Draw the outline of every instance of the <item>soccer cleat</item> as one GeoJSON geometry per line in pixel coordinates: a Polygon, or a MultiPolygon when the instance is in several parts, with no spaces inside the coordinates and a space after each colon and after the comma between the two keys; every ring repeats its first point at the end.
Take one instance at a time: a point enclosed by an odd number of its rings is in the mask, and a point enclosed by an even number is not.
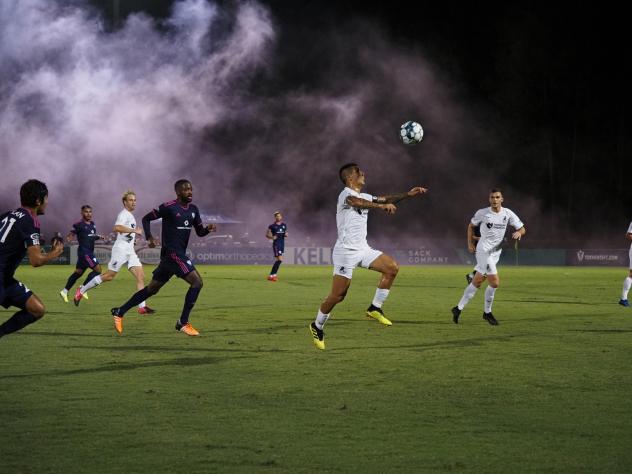
{"type": "Polygon", "coordinates": [[[630,305],[630,304],[627,299],[622,299],[619,301],[619,305],[626,307],[629,307],[630,305]]]}
{"type": "Polygon", "coordinates": [[[269,275],[267,278],[268,281],[272,281],[274,282],[278,281],[278,277],[275,275],[269,275]]]}
{"type": "Polygon", "coordinates": [[[312,322],[309,327],[310,332],[313,338],[313,342],[318,349],[323,350],[325,349],[324,336],[324,331],[317,328],[315,322],[312,322]]]}
{"type": "Polygon", "coordinates": [[[80,289],[80,287],[79,286],[76,290],[73,300],[75,306],[79,306],[82,296],[80,289]]]}
{"type": "Polygon", "coordinates": [[[499,323],[495,318],[491,312],[487,313],[484,312],[483,315],[483,319],[487,321],[490,325],[498,325],[499,323]]]}
{"type": "Polygon", "coordinates": [[[111,308],[111,313],[113,317],[114,326],[116,331],[120,334],[122,334],[123,330],[123,325],[122,321],[123,319],[119,314],[119,308],[111,308]]]}
{"type": "Polygon", "coordinates": [[[384,312],[380,309],[372,305],[366,310],[366,316],[369,318],[374,319],[386,326],[391,326],[392,322],[384,316],[384,312]]]}
{"type": "Polygon", "coordinates": [[[184,333],[188,335],[189,336],[198,336],[200,333],[187,322],[187,323],[183,325],[178,321],[177,320],[175,327],[176,330],[184,333]]]}
{"type": "Polygon", "coordinates": [[[146,315],[147,314],[152,314],[156,312],[156,311],[148,306],[143,306],[145,307],[139,307],[138,309],[138,313],[146,315]]]}
{"type": "Polygon", "coordinates": [[[69,303],[68,302],[67,292],[65,292],[62,290],[59,292],[60,296],[65,303],[69,303]]]}
{"type": "Polygon", "coordinates": [[[82,296],[84,299],[89,300],[89,298],[87,293],[83,293],[82,296]]]}
{"type": "Polygon", "coordinates": [[[453,319],[452,317],[454,323],[457,324],[459,323],[459,319],[461,312],[462,311],[456,306],[451,309],[451,310],[453,317],[453,319]]]}

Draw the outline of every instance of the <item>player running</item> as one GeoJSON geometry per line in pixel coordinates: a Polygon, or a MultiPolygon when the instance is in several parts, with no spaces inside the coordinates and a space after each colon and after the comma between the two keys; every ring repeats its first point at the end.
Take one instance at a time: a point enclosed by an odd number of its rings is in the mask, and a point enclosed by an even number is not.
{"type": "MultiPolygon", "coordinates": [[[[624,279],[622,292],[621,297],[619,304],[626,307],[629,307],[628,296],[629,291],[632,286],[632,243],[629,250],[629,275],[624,279]]],[[[626,235],[626,240],[632,241],[632,221],[628,228],[626,235]]]]}
{"type": "Polygon", "coordinates": [[[43,253],[40,247],[40,226],[37,216],[44,214],[48,203],[48,190],[45,183],[32,179],[23,184],[20,189],[20,195],[21,207],[0,216],[0,305],[6,308],[13,306],[21,309],[0,326],[0,338],[6,335],[19,330],[43,317],[45,313],[45,307],[39,297],[23,284],[14,278],[14,273],[26,254],[30,264],[34,267],[39,267],[60,256],[63,251],[63,241],[54,240],[50,253],[43,253]]]}
{"type": "MultiPolygon", "coordinates": [[[[68,303],[68,292],[77,280],[83,275],[87,268],[92,269],[84,281],[84,286],[92,279],[101,273],[101,268],[99,263],[94,254],[95,241],[104,238],[97,233],[95,224],[92,220],[92,208],[88,205],[81,206],[82,219],[74,224],[67,237],[68,242],[75,236],[79,244],[78,249],[76,268],[74,272],[69,277],[65,286],[59,293],[64,302],[68,303]]],[[[84,298],[88,299],[85,293],[84,298]]]]}
{"type": "Polygon", "coordinates": [[[338,232],[338,238],[333,249],[332,258],[334,268],[331,292],[322,303],[315,319],[309,327],[314,343],[318,349],[325,350],[323,328],[334,307],[344,299],[350,286],[354,269],[358,266],[380,272],[381,277],[372,302],[365,313],[367,317],[374,319],[387,326],[393,325],[391,321],[385,317],[381,308],[388,296],[399,269],[398,263],[391,257],[370,247],[367,241],[367,223],[369,209],[381,209],[390,214],[394,214],[398,208],[394,205],[404,199],[427,193],[426,187],[414,187],[410,191],[398,194],[385,196],[375,196],[360,192],[365,184],[365,174],[356,163],[347,163],[340,168],[339,177],[345,186],[338,198],[336,219],[338,232]]]}
{"type": "Polygon", "coordinates": [[[176,182],[174,188],[178,199],[164,203],[144,216],[142,220],[143,228],[150,247],[155,247],[159,241],[152,236],[150,228],[150,222],[162,218],[162,238],[161,259],[158,267],[154,270],[151,282],[144,288],[137,292],[123,305],[111,309],[115,329],[120,335],[123,330],[123,317],[129,309],[159,292],[160,288],[174,275],[186,281],[190,286],[186,294],[184,304],[180,318],[176,321],[175,329],[191,336],[198,336],[199,332],[189,324],[189,316],[203,285],[202,278],[186,254],[186,250],[192,227],[198,236],[204,236],[217,230],[214,224],[202,225],[200,213],[196,205],[192,204],[193,187],[190,181],[182,179],[176,182]]]}
{"type": "MultiPolygon", "coordinates": [[[[82,298],[88,291],[104,282],[113,280],[124,265],[127,264],[128,269],[135,278],[137,290],[144,288],[144,274],[142,264],[135,251],[134,246],[136,235],[142,235],[142,229],[137,228],[136,219],[132,213],[135,209],[137,200],[134,191],[128,190],[122,195],[123,208],[118,214],[113,230],[118,234],[112,248],[111,257],[108,265],[108,269],[105,273],[95,276],[89,281],[77,289],[73,299],[75,305],[78,306],[82,298]]],[[[145,301],[141,301],[138,310],[139,314],[151,314],[156,311],[146,305],[145,301]]]]}
{"type": "Polygon", "coordinates": [[[284,243],[287,236],[287,225],[281,221],[283,221],[283,217],[280,211],[276,211],[274,214],[275,222],[268,227],[266,234],[267,238],[273,241],[272,246],[275,260],[267,280],[276,282],[278,280],[277,273],[279,268],[282,263],[284,250],[284,243]]]}
{"type": "Polygon", "coordinates": [[[503,197],[501,189],[491,189],[489,196],[490,207],[479,209],[474,215],[467,229],[467,236],[468,250],[476,255],[476,272],[471,283],[468,284],[458,305],[452,308],[453,322],[458,324],[462,310],[473,297],[484,280],[488,279],[488,285],[485,291],[485,297],[483,317],[490,325],[498,325],[498,322],[492,313],[492,306],[496,290],[499,286],[499,278],[496,266],[499,260],[502,251],[501,247],[507,225],[511,225],[516,230],[512,234],[513,240],[520,240],[525,234],[526,230],[523,223],[514,212],[507,208],[502,207],[503,197]],[[480,226],[480,237],[477,244],[474,236],[474,230],[476,226],[480,226]]]}

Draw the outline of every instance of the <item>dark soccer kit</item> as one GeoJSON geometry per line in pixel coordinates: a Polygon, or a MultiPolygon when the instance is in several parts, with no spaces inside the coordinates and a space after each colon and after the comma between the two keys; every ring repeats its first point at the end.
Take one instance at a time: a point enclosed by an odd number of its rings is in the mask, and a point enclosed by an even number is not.
{"type": "Polygon", "coordinates": [[[202,223],[199,210],[195,204],[189,204],[184,206],[176,199],[162,204],[143,217],[142,221],[144,232],[148,239],[151,235],[149,222],[162,218],[162,243],[160,263],[153,273],[153,279],[162,282],[167,282],[174,274],[181,279],[195,269],[190,259],[185,255],[192,227],[196,229],[196,234],[201,237],[206,235],[210,232],[202,223]]]}
{"type": "Polygon", "coordinates": [[[14,274],[18,266],[26,254],[28,246],[40,245],[40,225],[38,219],[29,211],[23,208],[19,208],[0,216],[0,304],[6,308],[13,306],[24,309],[26,301],[33,294],[28,288],[14,278],[14,274]]]}
{"type": "Polygon", "coordinates": [[[74,224],[71,233],[76,236],[78,243],[78,251],[76,268],[84,270],[87,268],[94,269],[99,263],[94,254],[94,250],[95,242],[99,237],[96,231],[96,226],[92,220],[88,223],[83,220],[74,224]]]}
{"type": "Polygon", "coordinates": [[[275,222],[268,227],[272,234],[277,238],[273,240],[273,248],[274,256],[277,257],[282,256],[284,252],[284,240],[286,235],[287,227],[286,223],[277,223],[275,222]]]}

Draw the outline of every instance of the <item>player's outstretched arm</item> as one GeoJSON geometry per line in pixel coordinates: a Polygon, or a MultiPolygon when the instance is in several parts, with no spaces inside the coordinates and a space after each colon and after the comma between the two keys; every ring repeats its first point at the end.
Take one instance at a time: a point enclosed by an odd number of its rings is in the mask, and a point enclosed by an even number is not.
{"type": "Polygon", "coordinates": [[[51,251],[47,253],[43,253],[39,245],[32,245],[28,247],[27,252],[28,259],[30,264],[34,267],[38,267],[43,265],[60,256],[63,251],[64,247],[63,242],[59,240],[54,240],[51,251]]]}
{"type": "Polygon", "coordinates": [[[626,236],[627,240],[628,240],[632,241],[632,233],[627,233],[626,236]]]}
{"type": "Polygon", "coordinates": [[[275,238],[270,229],[268,228],[266,232],[266,238],[271,239],[269,240],[274,240],[275,238]]]}
{"type": "Polygon", "coordinates": [[[384,203],[396,204],[401,201],[408,198],[420,195],[427,193],[428,188],[419,186],[421,187],[413,187],[410,191],[402,193],[392,195],[378,196],[377,202],[384,203]]]}
{"type": "Polygon", "coordinates": [[[394,204],[375,201],[370,201],[354,196],[348,196],[346,199],[346,204],[357,209],[381,209],[390,214],[394,214],[397,208],[394,204]]]}

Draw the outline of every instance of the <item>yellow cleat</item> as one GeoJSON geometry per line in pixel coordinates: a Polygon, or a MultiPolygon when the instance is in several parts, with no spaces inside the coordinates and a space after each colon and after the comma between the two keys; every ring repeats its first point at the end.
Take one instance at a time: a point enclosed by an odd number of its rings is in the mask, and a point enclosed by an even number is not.
{"type": "Polygon", "coordinates": [[[310,333],[312,335],[314,344],[318,349],[323,350],[325,349],[324,336],[324,331],[317,328],[314,322],[312,322],[309,327],[310,333]]]}
{"type": "Polygon", "coordinates": [[[59,292],[60,296],[65,303],[68,303],[69,300],[68,299],[67,292],[64,292],[63,290],[59,292]]]}
{"type": "Polygon", "coordinates": [[[87,293],[83,293],[82,296],[84,299],[89,300],[89,298],[87,293]]]}
{"type": "Polygon", "coordinates": [[[383,312],[380,308],[376,308],[372,310],[367,310],[366,314],[367,318],[373,319],[376,320],[382,324],[386,326],[392,326],[392,322],[384,316],[383,312]]]}

